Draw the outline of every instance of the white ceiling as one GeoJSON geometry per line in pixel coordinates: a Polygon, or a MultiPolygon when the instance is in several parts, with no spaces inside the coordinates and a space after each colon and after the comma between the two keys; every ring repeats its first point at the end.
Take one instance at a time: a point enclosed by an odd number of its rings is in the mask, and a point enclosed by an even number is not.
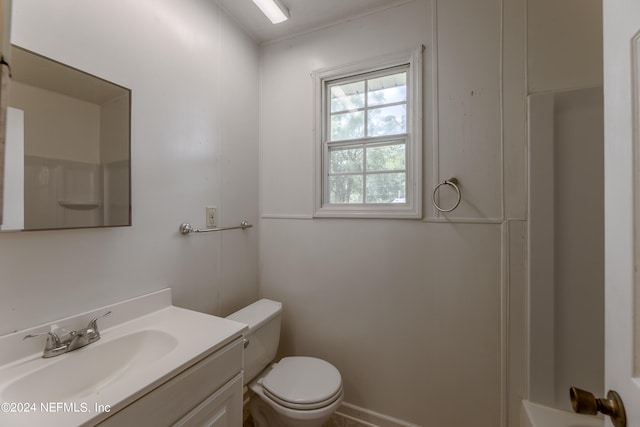
{"type": "Polygon", "coordinates": [[[347,19],[391,6],[406,3],[414,0],[281,0],[289,9],[291,16],[289,20],[279,24],[272,24],[261,12],[251,0],[213,0],[230,15],[256,40],[261,43],[278,39],[307,31],[324,27],[347,19]]]}

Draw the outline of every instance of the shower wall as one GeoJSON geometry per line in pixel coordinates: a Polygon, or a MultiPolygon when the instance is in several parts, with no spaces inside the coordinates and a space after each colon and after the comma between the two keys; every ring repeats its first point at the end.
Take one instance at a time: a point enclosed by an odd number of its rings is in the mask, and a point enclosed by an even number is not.
{"type": "Polygon", "coordinates": [[[55,228],[92,227],[103,225],[102,201],[103,197],[103,178],[102,165],[94,163],[65,160],[29,155],[24,156],[24,227],[30,230],[55,228]]]}
{"type": "Polygon", "coordinates": [[[593,390],[604,390],[604,247],[603,95],[601,87],[539,94],[529,96],[530,186],[530,331],[530,400],[554,407],[571,410],[568,390],[572,386],[593,390]]]}

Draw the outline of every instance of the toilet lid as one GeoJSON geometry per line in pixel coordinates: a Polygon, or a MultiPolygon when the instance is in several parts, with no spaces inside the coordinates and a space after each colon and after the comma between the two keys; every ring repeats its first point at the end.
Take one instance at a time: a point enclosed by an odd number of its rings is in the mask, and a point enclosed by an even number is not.
{"type": "Polygon", "coordinates": [[[276,364],[262,382],[263,389],[269,395],[282,403],[290,403],[297,407],[306,406],[311,406],[315,407],[333,402],[342,388],[342,383],[339,371],[331,364],[323,360],[311,357],[286,357],[276,364]]]}

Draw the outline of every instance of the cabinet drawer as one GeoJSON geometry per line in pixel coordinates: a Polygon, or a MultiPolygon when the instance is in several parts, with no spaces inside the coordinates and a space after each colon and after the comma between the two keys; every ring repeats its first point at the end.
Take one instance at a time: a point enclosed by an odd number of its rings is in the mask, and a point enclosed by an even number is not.
{"type": "Polygon", "coordinates": [[[235,378],[225,385],[219,390],[208,398],[175,424],[174,427],[230,427],[242,425],[243,397],[243,387],[242,374],[238,374],[235,378]]]}
{"type": "Polygon", "coordinates": [[[164,383],[160,386],[111,416],[98,425],[102,427],[132,425],[143,427],[158,427],[171,425],[193,409],[242,371],[242,353],[243,349],[242,340],[238,339],[232,343],[164,383]]]}

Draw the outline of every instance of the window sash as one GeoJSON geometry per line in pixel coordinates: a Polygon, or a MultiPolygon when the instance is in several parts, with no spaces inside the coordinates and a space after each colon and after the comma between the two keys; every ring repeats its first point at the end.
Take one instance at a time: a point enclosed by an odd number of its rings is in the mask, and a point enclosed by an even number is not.
{"type": "MultiPolygon", "coordinates": [[[[412,114],[409,104],[411,91],[410,64],[401,65],[368,72],[344,78],[325,81],[323,87],[323,147],[322,188],[322,206],[328,207],[335,206],[364,207],[363,206],[375,205],[379,207],[391,205],[400,206],[407,206],[410,191],[408,187],[410,177],[408,167],[410,155],[407,129],[412,121],[412,114]],[[405,182],[402,190],[405,196],[405,201],[401,203],[388,202],[384,203],[368,201],[368,195],[367,176],[376,173],[367,170],[367,148],[371,146],[391,145],[391,143],[400,143],[404,145],[405,151],[404,169],[395,171],[395,173],[403,173],[405,182]],[[394,106],[405,106],[405,127],[403,133],[392,133],[375,137],[370,136],[369,121],[369,112],[375,110],[394,106]],[[370,91],[369,82],[379,78],[404,73],[405,101],[396,101],[385,103],[375,103],[371,106],[369,100],[370,91]],[[331,173],[331,149],[339,147],[349,147],[362,146],[364,154],[362,171],[355,173],[339,174],[331,173]],[[362,202],[337,202],[331,200],[331,184],[332,178],[338,176],[355,176],[362,177],[362,202]],[[355,112],[363,112],[363,137],[351,139],[332,139],[332,117],[347,114],[351,114],[355,112]],[[363,84],[363,107],[347,109],[332,111],[332,88],[362,82],[363,84]]],[[[394,173],[391,171],[381,171],[380,173],[394,173]]]]}
{"type": "MultiPolygon", "coordinates": [[[[422,125],[423,121],[422,112],[423,98],[422,94],[423,76],[422,65],[423,45],[414,50],[390,54],[338,67],[313,71],[315,116],[314,180],[315,196],[313,217],[360,218],[422,218],[422,125]],[[329,141],[329,134],[329,122],[331,116],[330,85],[345,84],[393,74],[399,70],[406,70],[406,104],[402,102],[397,104],[406,105],[406,133],[399,134],[329,141]],[[330,175],[329,162],[329,149],[367,144],[398,142],[403,141],[405,153],[404,175],[405,183],[405,203],[346,203],[342,204],[330,203],[328,192],[330,177],[337,177],[336,173],[330,175]]],[[[370,171],[358,172],[373,177],[377,173],[370,171]]],[[[344,88],[347,95],[357,92],[351,88],[344,88]]],[[[383,86],[374,82],[376,90],[384,90],[383,86]]],[[[376,101],[375,106],[370,109],[384,107],[376,101]]],[[[394,172],[390,170],[381,173],[389,173],[394,172]]],[[[361,99],[354,101],[359,103],[361,99]]],[[[353,110],[365,110],[358,108],[353,110]]]]}
{"type": "MultiPolygon", "coordinates": [[[[410,64],[408,63],[397,66],[362,73],[344,78],[333,79],[324,81],[323,92],[323,98],[322,119],[324,124],[323,129],[323,143],[334,141],[343,141],[346,139],[339,139],[335,140],[331,138],[332,127],[331,126],[332,121],[331,118],[336,116],[361,112],[363,113],[363,136],[357,139],[369,138],[369,111],[396,106],[405,106],[405,128],[403,133],[407,133],[409,125],[411,122],[411,111],[409,102],[411,91],[410,64]],[[377,103],[369,106],[369,81],[379,78],[401,73],[405,73],[405,100],[386,103],[377,103]],[[364,107],[347,109],[336,111],[331,111],[331,88],[346,85],[361,82],[364,84],[363,96],[364,107]]],[[[385,137],[399,134],[386,134],[385,137]]]]}
{"type": "Polygon", "coordinates": [[[325,144],[324,154],[323,177],[324,182],[323,189],[323,205],[330,207],[360,207],[373,206],[380,207],[392,205],[396,207],[403,206],[407,206],[409,195],[409,173],[408,166],[411,153],[407,134],[358,139],[343,141],[332,141],[325,144]],[[405,177],[404,193],[405,197],[405,202],[387,202],[383,203],[367,202],[367,176],[390,174],[398,174],[403,173],[405,177]],[[392,145],[404,145],[404,168],[400,169],[368,170],[367,165],[367,153],[369,149],[392,145]],[[342,176],[359,176],[363,177],[362,189],[362,203],[352,202],[348,203],[331,201],[331,187],[330,182],[332,177],[339,177],[342,176]],[[356,148],[361,147],[363,150],[362,168],[358,171],[342,172],[331,172],[331,149],[350,148],[356,148]]]}

